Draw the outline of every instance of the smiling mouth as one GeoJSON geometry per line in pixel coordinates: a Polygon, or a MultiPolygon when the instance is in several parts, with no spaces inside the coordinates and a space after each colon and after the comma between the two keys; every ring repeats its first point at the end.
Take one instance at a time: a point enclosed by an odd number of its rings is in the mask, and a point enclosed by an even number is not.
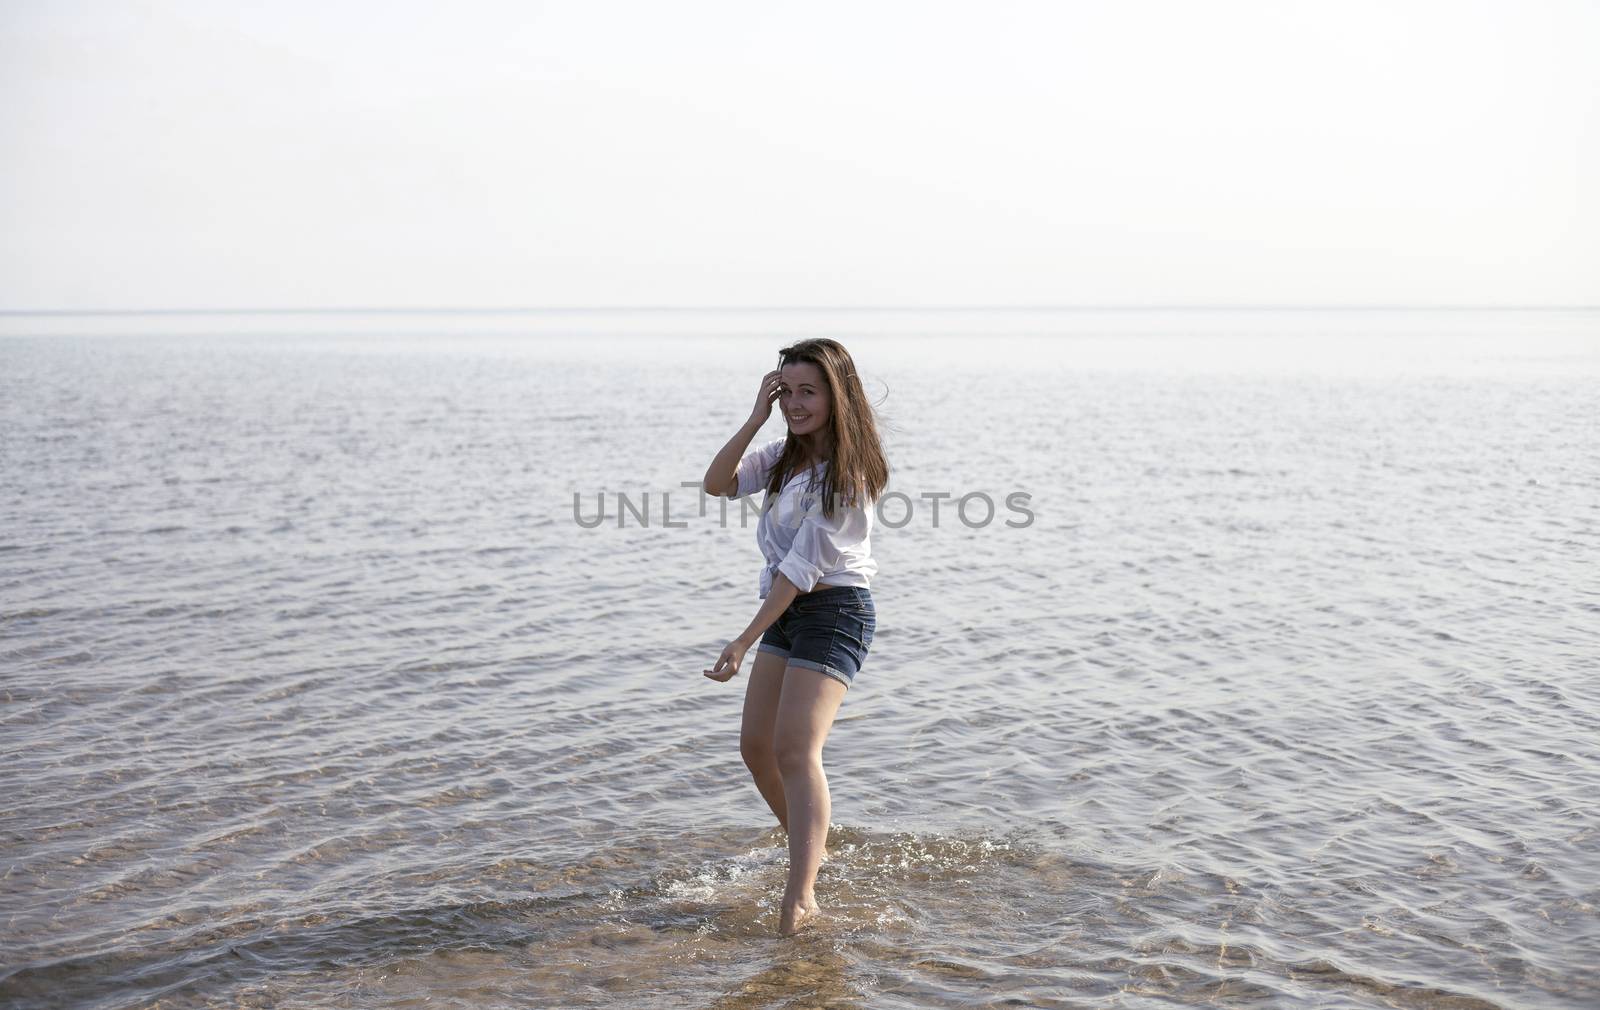
{"type": "Polygon", "coordinates": [[[790,415],[790,420],[797,422],[802,422],[809,419],[810,415],[798,416],[790,415]]]}

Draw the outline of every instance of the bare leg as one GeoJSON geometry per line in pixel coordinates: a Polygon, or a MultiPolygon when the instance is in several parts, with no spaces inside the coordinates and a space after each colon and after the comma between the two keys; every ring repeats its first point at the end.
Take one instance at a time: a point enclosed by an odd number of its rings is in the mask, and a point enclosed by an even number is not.
{"type": "Polygon", "coordinates": [[[822,765],[822,749],[836,713],[847,689],[843,683],[811,669],[793,667],[786,669],[778,715],[775,744],[777,760],[787,802],[790,864],[780,925],[781,935],[792,935],[819,910],[813,889],[824,851],[831,814],[831,799],[822,765]]]}
{"type": "Polygon", "coordinates": [[[755,651],[744,703],[741,731],[741,753],[759,791],[776,816],[781,826],[787,831],[787,803],[775,755],[774,738],[786,658],[772,653],[755,651]]]}

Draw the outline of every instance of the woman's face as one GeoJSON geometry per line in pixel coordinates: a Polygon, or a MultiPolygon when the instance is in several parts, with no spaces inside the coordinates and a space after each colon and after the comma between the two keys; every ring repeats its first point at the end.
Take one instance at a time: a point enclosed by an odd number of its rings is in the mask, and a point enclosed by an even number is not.
{"type": "Polygon", "coordinates": [[[782,411],[792,433],[801,436],[827,430],[831,405],[829,392],[825,385],[821,369],[810,361],[783,365],[781,372],[782,382],[779,400],[782,411]]]}

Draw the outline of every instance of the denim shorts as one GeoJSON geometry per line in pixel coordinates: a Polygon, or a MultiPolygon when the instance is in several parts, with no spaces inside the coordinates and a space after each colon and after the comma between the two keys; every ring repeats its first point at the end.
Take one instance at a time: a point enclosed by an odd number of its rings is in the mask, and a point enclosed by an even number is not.
{"type": "Polygon", "coordinates": [[[816,670],[849,686],[864,661],[875,631],[875,608],[869,589],[855,586],[825,586],[812,592],[799,595],[766,631],[756,649],[788,658],[787,665],[816,670]]]}

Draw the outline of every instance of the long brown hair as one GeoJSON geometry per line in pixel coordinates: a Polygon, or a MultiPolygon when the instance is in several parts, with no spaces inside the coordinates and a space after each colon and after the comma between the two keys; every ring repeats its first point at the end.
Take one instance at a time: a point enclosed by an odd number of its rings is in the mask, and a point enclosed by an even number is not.
{"type": "MultiPolygon", "coordinates": [[[[807,361],[818,367],[830,395],[829,426],[832,448],[822,489],[823,515],[832,520],[835,505],[866,507],[877,500],[888,483],[889,467],[880,442],[874,410],[866,396],[852,357],[840,343],[828,338],[809,338],[790,345],[780,351],[780,366],[807,361]]],[[[782,487],[803,462],[807,453],[792,432],[786,432],[784,447],[769,476],[767,501],[774,501],[782,487]]]]}

